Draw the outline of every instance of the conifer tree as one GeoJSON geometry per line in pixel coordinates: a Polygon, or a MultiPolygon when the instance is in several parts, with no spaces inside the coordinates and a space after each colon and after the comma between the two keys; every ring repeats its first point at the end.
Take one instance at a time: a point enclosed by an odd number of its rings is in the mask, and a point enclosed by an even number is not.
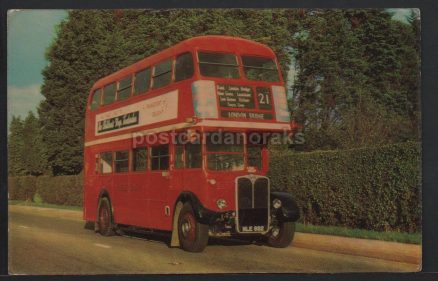
{"type": "Polygon", "coordinates": [[[8,176],[17,176],[24,175],[25,171],[22,159],[22,152],[24,144],[23,137],[23,121],[20,117],[13,116],[10,125],[10,132],[8,136],[8,145],[7,143],[8,151],[8,176]]]}
{"type": "Polygon", "coordinates": [[[23,123],[23,146],[21,150],[21,160],[25,170],[26,175],[38,176],[44,174],[47,170],[47,165],[45,149],[42,139],[40,125],[39,121],[32,111],[29,112],[23,123]]]}

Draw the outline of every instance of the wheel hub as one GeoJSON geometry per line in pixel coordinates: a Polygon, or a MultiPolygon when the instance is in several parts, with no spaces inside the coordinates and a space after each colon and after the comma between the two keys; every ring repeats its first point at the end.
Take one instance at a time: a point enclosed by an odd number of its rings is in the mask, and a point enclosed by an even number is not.
{"type": "Polygon", "coordinates": [[[188,213],[184,215],[183,220],[181,226],[181,231],[184,238],[190,241],[194,241],[195,237],[195,220],[193,216],[190,214],[188,213]]]}
{"type": "Polygon", "coordinates": [[[280,233],[280,229],[278,227],[274,227],[271,232],[273,237],[278,237],[279,233],[280,233]]]}

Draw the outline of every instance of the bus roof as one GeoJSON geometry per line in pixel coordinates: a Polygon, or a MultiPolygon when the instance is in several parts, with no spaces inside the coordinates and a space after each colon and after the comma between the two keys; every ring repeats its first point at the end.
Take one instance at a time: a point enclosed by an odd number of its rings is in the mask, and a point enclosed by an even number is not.
{"type": "Polygon", "coordinates": [[[107,76],[100,79],[93,85],[92,90],[102,87],[123,77],[123,76],[131,74],[151,65],[155,64],[163,60],[186,51],[199,50],[225,52],[232,52],[236,54],[243,54],[256,55],[274,58],[275,56],[274,52],[268,46],[254,41],[238,37],[215,35],[208,35],[206,36],[198,36],[183,41],[173,46],[141,60],[133,64],[107,76]]]}

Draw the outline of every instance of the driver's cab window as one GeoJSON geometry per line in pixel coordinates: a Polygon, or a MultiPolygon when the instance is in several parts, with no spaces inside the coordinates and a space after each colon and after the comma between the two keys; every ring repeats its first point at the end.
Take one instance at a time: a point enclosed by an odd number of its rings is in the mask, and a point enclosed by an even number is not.
{"type": "Polygon", "coordinates": [[[258,169],[262,169],[262,146],[260,145],[249,145],[247,149],[247,153],[248,157],[247,162],[248,160],[248,166],[257,168],[258,169]]]}

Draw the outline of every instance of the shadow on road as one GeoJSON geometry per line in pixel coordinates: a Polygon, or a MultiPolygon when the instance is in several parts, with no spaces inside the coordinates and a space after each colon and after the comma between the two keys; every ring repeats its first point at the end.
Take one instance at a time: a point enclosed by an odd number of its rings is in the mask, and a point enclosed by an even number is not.
{"type": "MultiPolygon", "coordinates": [[[[170,247],[171,234],[170,232],[158,231],[134,230],[128,230],[124,229],[120,234],[125,237],[143,240],[153,242],[163,243],[170,247]]],[[[238,238],[224,237],[210,237],[209,239],[208,246],[239,246],[255,244],[256,245],[264,245],[261,242],[256,240],[249,237],[238,238]]]]}

